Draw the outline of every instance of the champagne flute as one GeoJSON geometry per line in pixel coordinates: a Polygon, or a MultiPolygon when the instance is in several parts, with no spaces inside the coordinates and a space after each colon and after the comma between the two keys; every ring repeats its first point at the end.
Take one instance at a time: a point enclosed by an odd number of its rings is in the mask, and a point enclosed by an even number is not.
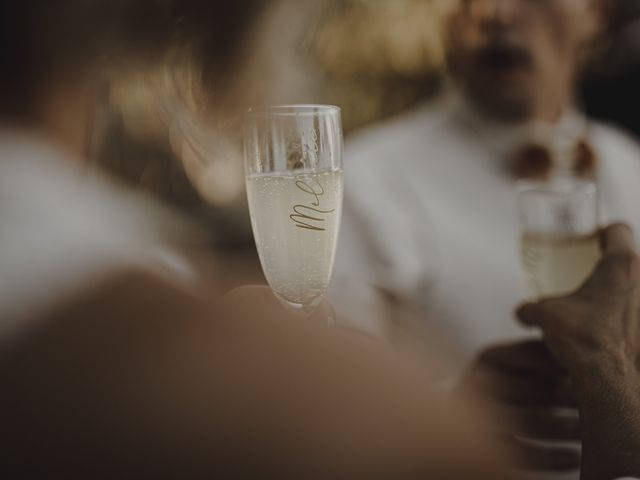
{"type": "Polygon", "coordinates": [[[601,255],[597,233],[599,226],[598,190],[594,182],[567,175],[553,178],[547,181],[523,181],[519,183],[518,201],[522,225],[522,262],[533,292],[540,297],[561,296],[572,292],[579,288],[592,272],[601,255]]]}
{"type": "Polygon", "coordinates": [[[246,184],[253,231],[263,271],[273,292],[284,305],[304,314],[310,314],[321,304],[332,274],[342,210],[343,190],[343,139],[340,108],[332,106],[312,105],[292,105],[260,108],[253,108],[248,112],[245,125],[246,184]]]}

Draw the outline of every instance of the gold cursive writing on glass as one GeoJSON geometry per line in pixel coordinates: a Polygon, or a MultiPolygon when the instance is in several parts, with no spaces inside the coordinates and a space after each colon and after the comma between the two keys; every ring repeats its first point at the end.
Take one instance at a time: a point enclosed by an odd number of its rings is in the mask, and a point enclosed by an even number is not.
{"type": "Polygon", "coordinates": [[[321,184],[316,180],[309,181],[297,180],[296,187],[303,192],[311,197],[309,204],[296,204],[293,208],[293,213],[289,217],[296,225],[299,228],[315,231],[324,231],[327,230],[320,225],[327,220],[325,216],[334,212],[336,209],[321,209],[321,198],[325,192],[321,184]]]}

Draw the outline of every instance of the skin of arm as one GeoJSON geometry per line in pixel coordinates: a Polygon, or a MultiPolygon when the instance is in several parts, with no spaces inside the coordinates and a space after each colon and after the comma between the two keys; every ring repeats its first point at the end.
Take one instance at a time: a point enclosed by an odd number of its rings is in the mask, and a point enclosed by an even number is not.
{"type": "Polygon", "coordinates": [[[640,351],[640,262],[635,251],[632,233],[625,225],[613,225],[602,232],[603,257],[592,276],[578,292],[566,297],[549,299],[522,306],[518,311],[518,316],[525,325],[541,327],[547,344],[556,358],[568,371],[575,387],[579,405],[583,445],[582,480],[607,480],[627,475],[640,476],[640,384],[638,366],[640,351]]]}
{"type": "Polygon", "coordinates": [[[208,301],[144,272],[123,272],[88,287],[75,298],[39,320],[22,336],[3,343],[0,349],[0,395],[1,448],[0,471],[8,478],[60,478],[192,480],[209,478],[414,480],[421,479],[455,480],[468,478],[492,480],[506,478],[500,467],[501,453],[483,432],[482,417],[467,406],[432,395],[420,369],[407,368],[390,352],[369,339],[346,334],[319,322],[287,316],[266,287],[249,287],[234,292],[221,301],[208,301]]]}

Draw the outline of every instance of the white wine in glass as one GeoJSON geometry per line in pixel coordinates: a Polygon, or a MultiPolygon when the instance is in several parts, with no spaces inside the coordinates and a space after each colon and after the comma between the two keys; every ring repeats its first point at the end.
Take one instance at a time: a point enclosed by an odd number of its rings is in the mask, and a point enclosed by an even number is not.
{"type": "Polygon", "coordinates": [[[245,145],[247,174],[246,183],[253,231],[264,274],[272,290],[284,304],[304,313],[310,313],[319,305],[330,282],[337,244],[342,210],[343,187],[342,152],[342,132],[339,109],[335,107],[310,105],[252,109],[248,114],[245,135],[245,145]]]}
{"type": "Polygon", "coordinates": [[[576,290],[592,272],[600,257],[600,248],[598,239],[595,234],[579,236],[556,237],[551,235],[524,234],[522,241],[522,259],[524,268],[529,278],[532,289],[541,297],[567,294],[576,290]]]}
{"type": "Polygon", "coordinates": [[[519,203],[523,227],[521,246],[522,263],[532,290],[538,297],[562,296],[577,290],[593,271],[601,255],[597,234],[598,224],[598,213],[597,190],[593,183],[568,176],[555,178],[546,182],[522,182],[520,186],[519,203]]]}

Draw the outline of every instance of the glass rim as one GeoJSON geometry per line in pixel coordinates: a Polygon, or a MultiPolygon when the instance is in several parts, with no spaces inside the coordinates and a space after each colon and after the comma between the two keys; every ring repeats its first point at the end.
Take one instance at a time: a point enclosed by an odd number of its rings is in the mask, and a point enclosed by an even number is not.
{"type": "Polygon", "coordinates": [[[250,107],[245,114],[250,117],[287,117],[310,116],[324,116],[340,114],[342,110],[340,107],[334,105],[314,104],[286,104],[282,105],[273,105],[250,107]]]}
{"type": "Polygon", "coordinates": [[[596,182],[594,180],[577,178],[569,176],[563,176],[545,180],[527,179],[517,181],[517,190],[520,195],[544,195],[569,195],[577,193],[597,193],[598,189],[596,182]]]}

